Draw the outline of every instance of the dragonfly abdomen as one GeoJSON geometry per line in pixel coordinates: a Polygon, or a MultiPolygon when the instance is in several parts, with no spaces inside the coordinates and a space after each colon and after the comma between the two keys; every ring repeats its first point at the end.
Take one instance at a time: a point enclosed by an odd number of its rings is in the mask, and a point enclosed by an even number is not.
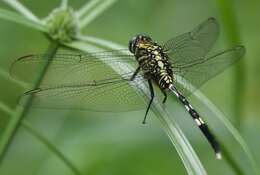
{"type": "Polygon", "coordinates": [[[160,78],[158,82],[159,87],[164,90],[169,88],[169,87],[173,82],[172,76],[168,75],[168,73],[164,73],[166,74],[160,75],[160,78]]]}

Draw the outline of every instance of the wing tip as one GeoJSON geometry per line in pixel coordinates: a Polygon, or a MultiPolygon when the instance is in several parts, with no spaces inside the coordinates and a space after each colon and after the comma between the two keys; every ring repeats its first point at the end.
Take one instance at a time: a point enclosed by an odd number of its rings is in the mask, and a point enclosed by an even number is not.
{"type": "Polygon", "coordinates": [[[235,45],[235,49],[240,51],[242,53],[242,57],[246,52],[246,50],[245,46],[241,45],[237,45],[236,47],[235,45]]]}
{"type": "Polygon", "coordinates": [[[32,95],[35,93],[39,92],[43,89],[39,88],[36,88],[25,92],[18,97],[17,100],[17,104],[23,107],[27,107],[32,106],[26,102],[31,98],[31,94],[32,95]]]}
{"type": "Polygon", "coordinates": [[[206,20],[209,21],[215,21],[213,22],[217,21],[215,17],[210,17],[206,20]]]}
{"type": "Polygon", "coordinates": [[[9,72],[10,76],[15,78],[14,71],[13,73],[13,68],[14,68],[16,63],[24,59],[34,56],[34,54],[27,54],[29,55],[25,55],[23,56],[18,58],[12,62],[9,68],[9,72]]]}
{"type": "Polygon", "coordinates": [[[42,90],[41,88],[36,88],[25,92],[24,95],[31,95],[38,92],[42,90]]]}
{"type": "Polygon", "coordinates": [[[209,17],[207,21],[205,22],[211,22],[212,25],[213,23],[216,27],[217,33],[219,33],[220,27],[218,21],[215,17],[209,17]]]}
{"type": "Polygon", "coordinates": [[[27,54],[29,55],[25,55],[23,56],[18,58],[16,61],[22,60],[22,59],[34,56],[34,54],[27,54]]]}

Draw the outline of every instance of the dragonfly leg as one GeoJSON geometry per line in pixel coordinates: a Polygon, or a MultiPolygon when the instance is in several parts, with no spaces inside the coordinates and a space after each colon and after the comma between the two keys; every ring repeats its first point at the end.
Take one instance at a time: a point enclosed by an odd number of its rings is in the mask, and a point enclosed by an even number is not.
{"type": "Polygon", "coordinates": [[[148,106],[146,110],[145,116],[142,123],[145,124],[146,122],[147,115],[153,101],[154,97],[154,92],[152,82],[149,78],[148,82],[151,95],[151,98],[149,102],[148,106]]]}
{"type": "Polygon", "coordinates": [[[167,99],[167,93],[165,91],[161,90],[161,92],[162,92],[164,96],[163,103],[165,103],[167,99]]]}
{"type": "Polygon", "coordinates": [[[131,75],[130,81],[133,81],[140,70],[141,68],[139,65],[132,76],[131,75]]]}

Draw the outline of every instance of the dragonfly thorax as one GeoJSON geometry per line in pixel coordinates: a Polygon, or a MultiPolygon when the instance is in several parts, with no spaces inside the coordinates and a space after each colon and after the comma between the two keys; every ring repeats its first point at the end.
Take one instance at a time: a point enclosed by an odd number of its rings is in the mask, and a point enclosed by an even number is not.
{"type": "Polygon", "coordinates": [[[131,40],[130,39],[129,46],[129,50],[134,54],[136,59],[138,62],[140,67],[144,74],[145,78],[150,79],[152,79],[162,90],[166,90],[173,81],[173,74],[170,61],[166,53],[164,53],[162,47],[152,40],[149,36],[142,35],[138,35],[131,40]]]}

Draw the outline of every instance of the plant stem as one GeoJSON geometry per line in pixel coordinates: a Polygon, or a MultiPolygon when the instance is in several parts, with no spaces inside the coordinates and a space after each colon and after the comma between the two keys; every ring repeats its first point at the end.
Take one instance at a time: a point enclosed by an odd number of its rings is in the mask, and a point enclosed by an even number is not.
{"type": "Polygon", "coordinates": [[[100,3],[101,0],[90,0],[92,1],[85,3],[87,4],[82,5],[84,6],[80,8],[77,12],[79,16],[79,18],[81,18],[86,15],[89,11],[90,10],[94,7],[99,3],[100,3]]]}
{"type": "MultiPolygon", "coordinates": [[[[243,106],[245,86],[245,68],[244,59],[243,59],[235,66],[233,74],[233,87],[234,87],[232,91],[233,103],[233,114],[235,117],[235,124],[238,129],[242,128],[241,127],[243,115],[243,106]]],[[[230,45],[235,45],[241,43],[241,41],[236,19],[235,14],[233,8],[234,5],[232,0],[218,0],[218,5],[219,7],[226,32],[226,36],[228,39],[230,45]]]]}
{"type": "Polygon", "coordinates": [[[91,22],[104,11],[112,5],[116,0],[106,0],[101,3],[96,7],[87,14],[89,15],[87,15],[81,19],[80,24],[79,23],[81,29],[82,28],[86,26],[91,22]]]}
{"type": "Polygon", "coordinates": [[[73,171],[75,175],[81,175],[81,174],[74,164],[66,157],[65,156],[60,150],[55,147],[55,145],[51,144],[52,143],[45,138],[47,137],[45,137],[36,130],[30,125],[30,123],[25,120],[22,123],[22,125],[25,129],[42,143],[46,146],[48,147],[48,149],[55,153],[56,156],[60,159],[73,171]]]}
{"type": "MultiPolygon", "coordinates": [[[[3,137],[2,139],[2,143],[0,145],[0,164],[1,164],[16,133],[16,132],[20,126],[21,122],[27,114],[28,113],[30,108],[27,106],[30,106],[32,102],[33,98],[33,96],[30,96],[26,102],[26,107],[23,108],[21,112],[17,116],[13,116],[13,117],[7,127],[6,132],[3,137]]],[[[36,88],[40,85],[49,66],[51,62],[51,59],[47,59],[50,60],[44,65],[42,70],[35,84],[34,88],[36,88]]],[[[53,57],[56,53],[59,46],[59,44],[55,42],[51,42],[51,43],[46,52],[46,55],[50,56],[50,58],[54,58],[53,57]]]]}
{"type": "Polygon", "coordinates": [[[61,3],[61,8],[66,9],[68,6],[68,0],[62,0],[61,3]]]}
{"type": "Polygon", "coordinates": [[[13,8],[17,11],[21,13],[24,16],[28,18],[28,19],[37,23],[40,23],[40,20],[29,10],[22,4],[18,1],[16,0],[3,0],[3,2],[4,2],[13,8]]]}
{"type": "Polygon", "coordinates": [[[35,29],[42,32],[46,33],[47,30],[46,27],[39,23],[35,22],[31,20],[26,17],[11,11],[0,8],[0,18],[5,20],[17,23],[30,28],[33,29],[35,29]]]}
{"type": "Polygon", "coordinates": [[[1,76],[11,81],[11,82],[15,83],[21,87],[25,88],[29,86],[25,83],[19,80],[12,78],[10,78],[10,74],[7,73],[9,72],[7,72],[2,69],[0,69],[0,76],[1,76]]]}

